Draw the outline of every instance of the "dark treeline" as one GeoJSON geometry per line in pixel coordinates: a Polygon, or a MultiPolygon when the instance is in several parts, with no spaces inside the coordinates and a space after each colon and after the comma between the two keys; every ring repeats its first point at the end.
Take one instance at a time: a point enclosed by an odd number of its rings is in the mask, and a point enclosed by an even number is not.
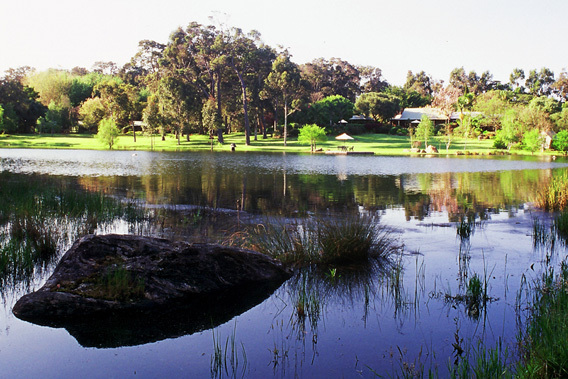
{"type": "Polygon", "coordinates": [[[209,134],[222,141],[224,132],[245,131],[247,145],[259,136],[266,138],[268,134],[284,136],[293,135],[299,125],[312,123],[329,128],[357,113],[366,116],[365,123],[351,133],[386,131],[390,119],[404,108],[433,106],[448,114],[454,111],[480,111],[484,116],[461,121],[462,132],[490,130],[497,133],[496,143],[510,145],[520,141],[527,132],[534,129],[559,131],[568,129],[568,73],[564,70],[557,79],[550,69],[532,70],[526,75],[522,69],[514,69],[507,84],[496,81],[490,72],[466,72],[463,67],[454,69],[447,84],[433,78],[423,71],[416,73],[409,71],[404,86],[389,85],[378,67],[358,66],[337,58],[319,59],[303,64],[293,62],[287,50],[273,48],[263,43],[258,32],[243,33],[240,29],[190,23],[185,29],[179,28],[172,33],[167,44],[146,40],[140,42],[138,52],[122,68],[111,62],[98,62],[89,70],[77,67],[69,71],[51,69],[40,73],[29,67],[8,70],[0,80],[0,133],[23,133],[96,132],[102,119],[112,119],[123,132],[131,132],[135,140],[137,131],[164,136],[172,132],[179,140],[194,133],[209,134]]]}

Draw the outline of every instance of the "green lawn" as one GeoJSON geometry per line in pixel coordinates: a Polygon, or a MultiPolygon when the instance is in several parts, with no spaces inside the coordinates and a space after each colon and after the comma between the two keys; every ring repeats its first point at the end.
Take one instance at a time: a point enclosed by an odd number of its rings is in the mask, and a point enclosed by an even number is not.
{"type": "MultiPolygon", "coordinates": [[[[224,144],[218,144],[216,138],[212,144],[207,135],[192,135],[189,142],[183,137],[178,145],[177,141],[173,135],[167,136],[164,142],[160,137],[153,137],[137,135],[135,143],[132,135],[124,135],[119,137],[115,145],[114,150],[194,151],[203,150],[230,151],[232,142],[236,144],[236,151],[288,152],[293,153],[310,153],[310,146],[298,143],[297,138],[289,138],[285,147],[281,138],[271,138],[263,139],[259,135],[256,142],[252,136],[250,146],[245,146],[245,138],[243,133],[235,133],[224,136],[224,144]]],[[[67,135],[0,135],[0,148],[36,148],[105,150],[107,147],[97,140],[94,135],[84,134],[69,134],[67,135]]],[[[410,142],[408,137],[379,134],[365,134],[357,136],[355,140],[346,142],[338,141],[331,137],[325,142],[319,143],[316,148],[324,150],[337,150],[340,145],[353,146],[354,152],[372,152],[378,155],[409,155],[410,142]]],[[[492,140],[462,139],[456,137],[447,153],[454,155],[465,150],[474,154],[489,154],[495,151],[492,140]]],[[[446,154],[445,144],[433,138],[428,142],[439,149],[440,154],[446,154]]],[[[530,155],[529,151],[515,150],[514,154],[530,155]]],[[[554,154],[554,152],[547,152],[544,154],[554,154]]]]}

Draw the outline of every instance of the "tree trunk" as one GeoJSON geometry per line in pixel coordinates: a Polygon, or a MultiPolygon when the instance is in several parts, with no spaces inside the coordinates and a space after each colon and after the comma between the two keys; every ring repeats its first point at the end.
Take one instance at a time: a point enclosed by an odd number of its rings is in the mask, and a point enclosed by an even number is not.
{"type": "Polygon", "coordinates": [[[223,130],[224,129],[221,128],[217,129],[217,133],[218,141],[221,145],[222,144],[224,143],[223,134],[223,130]]]}
{"type": "Polygon", "coordinates": [[[266,126],[264,122],[264,112],[261,107],[259,117],[259,124],[260,124],[263,137],[263,139],[267,139],[267,130],[266,126]]]}
{"type": "Polygon", "coordinates": [[[286,94],[284,94],[284,146],[288,145],[287,144],[287,118],[288,114],[287,99],[286,94]]]}
{"type": "Polygon", "coordinates": [[[233,69],[236,73],[239,79],[241,85],[242,91],[243,110],[244,114],[245,130],[245,143],[247,146],[250,145],[250,140],[251,132],[248,113],[248,104],[246,92],[246,84],[244,80],[242,75],[235,65],[232,56],[229,63],[233,69]]]}

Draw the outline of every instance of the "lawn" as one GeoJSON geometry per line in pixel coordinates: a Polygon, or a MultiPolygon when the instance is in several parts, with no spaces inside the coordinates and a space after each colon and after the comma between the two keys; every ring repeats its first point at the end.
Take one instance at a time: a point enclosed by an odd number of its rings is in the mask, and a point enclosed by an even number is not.
{"type": "MultiPolygon", "coordinates": [[[[160,137],[153,137],[137,134],[135,143],[132,135],[123,135],[118,138],[114,150],[196,151],[202,150],[225,151],[231,151],[231,144],[236,144],[236,151],[286,152],[293,153],[310,153],[309,145],[301,144],[294,138],[289,138],[285,147],[282,138],[270,138],[264,139],[259,135],[256,141],[251,136],[251,144],[246,146],[244,133],[234,133],[224,136],[224,144],[219,144],[215,138],[212,142],[206,135],[191,135],[188,142],[184,136],[180,141],[179,145],[174,135],[168,135],[163,142],[160,137]]],[[[39,148],[104,150],[108,148],[90,134],[69,134],[47,135],[0,135],[0,148],[39,148]]],[[[338,146],[343,145],[352,146],[354,152],[372,152],[378,155],[409,155],[410,142],[409,137],[380,134],[365,134],[356,136],[354,141],[338,141],[330,136],[327,141],[318,144],[317,148],[324,152],[328,150],[338,150],[338,146]]],[[[484,140],[455,138],[447,154],[455,155],[465,150],[473,154],[490,154],[495,152],[492,140],[484,140]]],[[[430,140],[430,144],[436,146],[441,154],[446,154],[445,144],[439,140],[430,140]]],[[[513,150],[515,154],[531,155],[529,151],[513,150]]],[[[553,151],[545,154],[554,154],[553,151]]]]}

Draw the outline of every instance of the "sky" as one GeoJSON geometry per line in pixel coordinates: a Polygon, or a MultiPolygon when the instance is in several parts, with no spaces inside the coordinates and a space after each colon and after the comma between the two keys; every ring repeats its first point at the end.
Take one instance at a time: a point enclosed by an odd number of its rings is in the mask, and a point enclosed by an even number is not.
{"type": "Polygon", "coordinates": [[[91,69],[96,61],[112,61],[121,66],[137,53],[139,41],[146,39],[166,43],[172,31],[193,21],[208,25],[219,22],[248,31],[257,29],[265,43],[275,48],[281,46],[288,49],[297,64],[306,63],[318,58],[339,58],[352,64],[379,67],[390,84],[403,85],[408,71],[424,71],[435,79],[447,82],[451,71],[459,67],[479,73],[489,70],[497,81],[507,82],[514,67],[525,70],[549,68],[558,76],[563,69],[568,68],[568,0],[343,0],[285,0],[101,0],[95,1],[73,0],[0,0],[0,76],[9,68],[28,66],[41,70],[50,68],[69,69],[77,66],[91,69]]]}

